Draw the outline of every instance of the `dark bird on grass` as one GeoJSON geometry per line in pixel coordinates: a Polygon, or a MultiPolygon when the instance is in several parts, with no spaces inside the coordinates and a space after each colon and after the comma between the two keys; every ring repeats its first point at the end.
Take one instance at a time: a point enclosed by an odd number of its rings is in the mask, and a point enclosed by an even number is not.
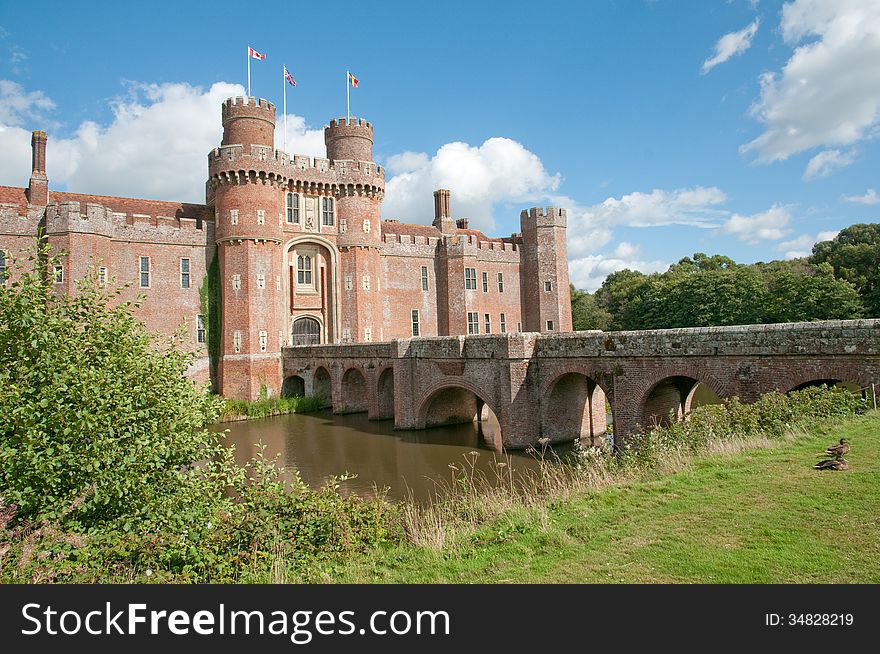
{"type": "Polygon", "coordinates": [[[814,465],[814,468],[818,470],[824,470],[843,471],[848,470],[849,466],[848,462],[843,457],[837,457],[839,458],[824,460],[819,462],[814,465]]]}
{"type": "Polygon", "coordinates": [[[824,456],[829,455],[837,457],[841,457],[850,452],[850,446],[848,440],[845,438],[841,438],[838,444],[833,445],[827,448],[824,453],[819,454],[819,456],[824,456]]]}

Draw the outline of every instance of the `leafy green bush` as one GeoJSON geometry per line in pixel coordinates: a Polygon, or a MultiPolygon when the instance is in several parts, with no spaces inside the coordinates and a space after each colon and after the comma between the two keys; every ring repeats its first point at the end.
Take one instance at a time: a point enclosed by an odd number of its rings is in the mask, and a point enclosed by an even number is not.
{"type": "Polygon", "coordinates": [[[17,504],[19,518],[61,519],[72,526],[87,529],[99,523],[116,522],[128,530],[135,521],[150,520],[160,525],[177,515],[175,504],[180,493],[210,476],[210,466],[195,467],[195,463],[214,456],[219,446],[214,436],[202,427],[217,418],[220,402],[184,377],[191,355],[155,340],[131,314],[131,305],[99,287],[94,276],[82,281],[73,295],[56,295],[41,266],[45,252],[39,252],[0,293],[0,491],[7,502],[17,504]]]}

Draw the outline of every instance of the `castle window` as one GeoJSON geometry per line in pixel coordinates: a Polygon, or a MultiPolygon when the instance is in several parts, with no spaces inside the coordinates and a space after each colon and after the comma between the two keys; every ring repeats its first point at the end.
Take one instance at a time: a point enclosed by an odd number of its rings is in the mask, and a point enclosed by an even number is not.
{"type": "Polygon", "coordinates": [[[552,292],[552,281],[545,281],[544,286],[545,293],[546,292],[552,292]]]}
{"type": "Polygon", "coordinates": [[[503,272],[498,272],[497,275],[498,289],[499,293],[503,293],[504,291],[504,287],[503,272]]]}
{"type": "Polygon", "coordinates": [[[484,271],[483,273],[482,271],[482,289],[484,293],[488,293],[488,273],[484,271]]]}
{"type": "Polygon", "coordinates": [[[551,319],[546,322],[546,327],[547,331],[553,331],[554,329],[554,323],[551,319]]]}
{"type": "Polygon", "coordinates": [[[467,312],[468,328],[468,334],[479,334],[479,316],[477,312],[467,312]]]}
{"type": "Polygon", "coordinates": [[[150,288],[151,264],[150,257],[142,256],[139,259],[140,264],[139,268],[140,272],[140,288],[150,288]]]}
{"type": "Polygon", "coordinates": [[[346,233],[347,229],[347,220],[341,218],[339,222],[340,226],[340,233],[346,233]]]}
{"type": "Polygon", "coordinates": [[[287,223],[297,224],[300,222],[299,217],[299,194],[295,193],[288,193],[286,201],[286,219],[287,223]]]}
{"type": "Polygon", "coordinates": [[[258,225],[264,225],[265,223],[265,210],[263,209],[258,209],[257,212],[257,221],[258,225]]]}
{"type": "Polygon", "coordinates": [[[237,225],[238,223],[239,216],[239,212],[237,209],[233,209],[231,210],[230,211],[230,221],[232,225],[237,225]]]}
{"type": "Polygon", "coordinates": [[[281,291],[281,276],[276,274],[275,279],[275,287],[277,291],[281,291]]]}
{"type": "Polygon", "coordinates": [[[476,290],[477,286],[476,277],[476,272],[475,268],[465,268],[465,288],[468,290],[476,290]]]}
{"type": "Polygon", "coordinates": [[[233,348],[235,353],[240,353],[242,344],[242,337],[240,331],[236,330],[233,335],[233,348]]]}
{"type": "Polygon", "coordinates": [[[364,219],[362,228],[365,234],[366,233],[370,233],[371,229],[371,223],[369,219],[364,219]]]}
{"type": "Polygon", "coordinates": [[[322,197],[322,221],[324,226],[333,226],[335,222],[334,198],[324,196],[326,197],[322,197]]]}
{"type": "Polygon", "coordinates": [[[370,327],[366,327],[364,331],[364,341],[367,342],[372,342],[372,328],[370,327]]]}
{"type": "Polygon", "coordinates": [[[521,323],[518,322],[517,325],[517,330],[516,328],[517,333],[521,332],[522,331],[521,327],[521,323]]]}
{"type": "Polygon", "coordinates": [[[266,330],[259,330],[259,340],[260,352],[266,352],[268,343],[268,334],[266,330]]]}
{"type": "Polygon", "coordinates": [[[414,308],[411,312],[412,331],[412,335],[416,337],[420,335],[420,320],[419,311],[414,308]]]}
{"type": "Polygon", "coordinates": [[[312,264],[312,257],[307,255],[301,255],[297,257],[297,283],[301,285],[311,286],[312,284],[313,271],[312,264]]]}
{"type": "Polygon", "coordinates": [[[491,314],[488,313],[484,314],[485,331],[486,335],[491,333],[491,324],[490,315],[491,314]]]}
{"type": "Polygon", "coordinates": [[[427,266],[421,266],[421,287],[423,291],[428,291],[428,270],[427,266]]]}
{"type": "Polygon", "coordinates": [[[206,330],[204,316],[200,314],[197,317],[197,342],[201,344],[206,343],[206,330]]]}
{"type": "Polygon", "coordinates": [[[241,290],[241,276],[238,274],[234,274],[232,277],[232,290],[241,290]]]}
{"type": "Polygon", "coordinates": [[[7,277],[7,256],[5,250],[0,250],[0,286],[5,286],[6,281],[7,277]]]}
{"type": "Polygon", "coordinates": [[[190,289],[190,258],[180,258],[180,282],[181,288],[186,289],[190,289]]]}
{"type": "Polygon", "coordinates": [[[101,288],[105,287],[107,282],[107,268],[103,266],[98,268],[98,283],[101,288]]]}
{"type": "Polygon", "coordinates": [[[258,274],[257,277],[257,287],[260,291],[265,289],[265,275],[263,274],[258,274]]]}
{"type": "Polygon", "coordinates": [[[351,342],[351,329],[347,327],[346,327],[342,329],[342,342],[347,343],[351,342]]]}
{"type": "Polygon", "coordinates": [[[505,313],[500,313],[500,333],[505,333],[507,332],[506,323],[506,317],[505,313]]]}
{"type": "Polygon", "coordinates": [[[353,279],[351,274],[346,274],[344,278],[344,284],[345,290],[349,290],[349,291],[353,289],[353,279]]]}
{"type": "Polygon", "coordinates": [[[370,290],[370,277],[368,274],[364,274],[362,278],[362,283],[364,291],[365,290],[370,290]]]}

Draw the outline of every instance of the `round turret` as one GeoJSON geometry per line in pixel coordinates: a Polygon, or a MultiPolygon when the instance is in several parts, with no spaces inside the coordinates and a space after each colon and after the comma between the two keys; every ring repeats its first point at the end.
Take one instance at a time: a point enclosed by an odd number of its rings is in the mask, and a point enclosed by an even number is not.
{"type": "Polygon", "coordinates": [[[352,119],[341,118],[337,120],[332,120],[325,130],[324,134],[327,151],[327,157],[332,160],[348,160],[372,162],[373,129],[372,124],[361,119],[351,118],[352,119]]]}
{"type": "Polygon", "coordinates": [[[223,146],[237,144],[243,145],[247,151],[251,145],[265,146],[274,149],[275,109],[273,104],[264,99],[258,101],[254,98],[233,97],[225,100],[222,106],[223,146]]]}

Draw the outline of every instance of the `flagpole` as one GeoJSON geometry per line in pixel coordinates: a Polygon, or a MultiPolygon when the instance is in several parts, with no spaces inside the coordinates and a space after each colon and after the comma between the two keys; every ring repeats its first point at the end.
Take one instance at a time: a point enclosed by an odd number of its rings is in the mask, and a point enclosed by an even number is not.
{"type": "MultiPolygon", "coordinates": [[[[250,46],[248,46],[248,50],[246,51],[247,59],[247,96],[249,99],[251,92],[251,82],[250,59],[251,59],[250,54],[250,46]]],[[[247,104],[247,97],[245,100],[245,104],[247,104]]]]}
{"type": "Polygon", "coordinates": [[[347,71],[346,76],[346,85],[347,107],[347,122],[350,122],[350,71],[347,71]]]}
{"type": "Polygon", "coordinates": [[[287,133],[287,123],[286,94],[286,88],[287,84],[286,75],[286,66],[283,66],[282,87],[283,85],[283,103],[284,123],[283,128],[284,132],[283,139],[283,149],[286,154],[287,151],[286,141],[287,133]]]}

